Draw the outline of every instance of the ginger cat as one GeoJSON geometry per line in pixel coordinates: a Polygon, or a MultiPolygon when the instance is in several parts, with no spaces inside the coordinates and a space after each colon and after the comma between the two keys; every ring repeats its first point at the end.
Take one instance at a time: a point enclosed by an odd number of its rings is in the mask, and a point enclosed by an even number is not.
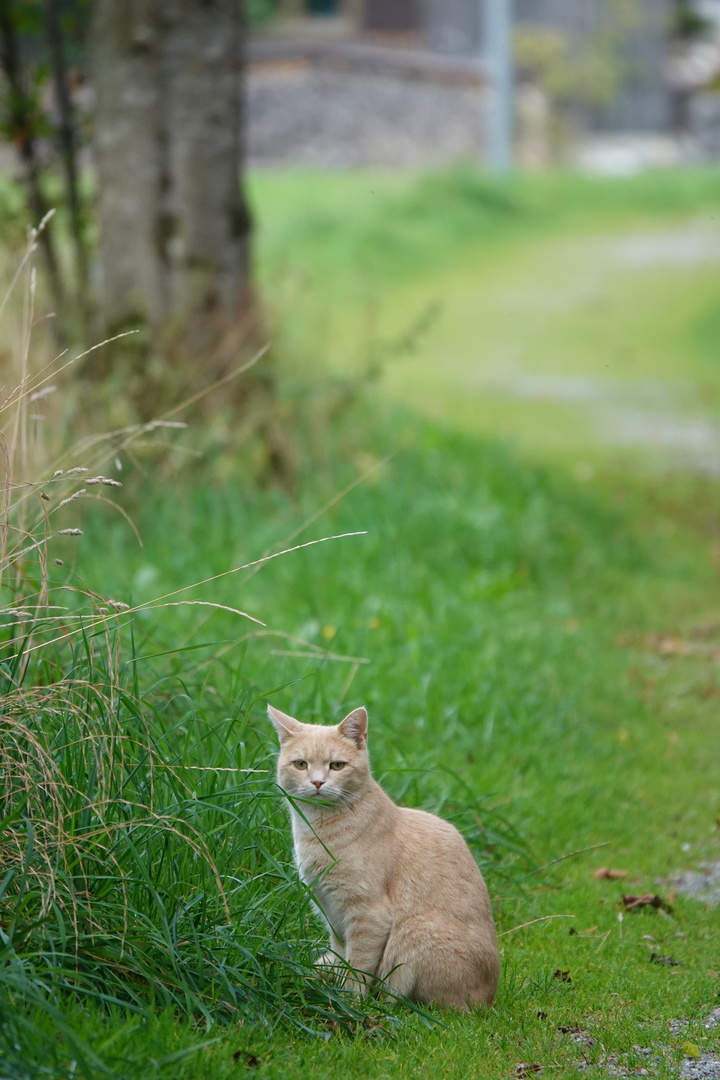
{"type": "Polygon", "coordinates": [[[319,962],[331,966],[340,957],[363,976],[357,989],[364,994],[373,981],[382,980],[389,989],[418,1003],[436,1002],[463,1010],[493,1001],[499,980],[500,960],[487,887],[466,843],[453,825],[427,812],[397,807],[372,777],[367,750],[367,711],[358,707],[337,726],[306,725],[268,705],[268,713],[280,740],[277,780],[289,797],[295,858],[302,881],[311,886],[330,931],[330,951],[319,962]]]}

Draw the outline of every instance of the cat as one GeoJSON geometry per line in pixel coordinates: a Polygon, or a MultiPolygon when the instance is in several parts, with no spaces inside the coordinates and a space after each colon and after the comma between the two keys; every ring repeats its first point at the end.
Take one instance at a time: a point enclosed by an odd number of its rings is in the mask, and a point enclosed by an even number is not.
{"type": "Polygon", "coordinates": [[[364,707],[355,709],[337,726],[306,725],[268,705],[268,714],[281,742],[276,775],[280,786],[289,797],[295,858],[301,879],[310,886],[330,931],[330,950],[318,962],[331,968],[341,958],[360,975],[348,975],[346,984],[362,995],[379,980],[393,992],[421,1004],[437,1003],[462,1010],[493,1002],[499,979],[500,961],[490,900],[484,879],[463,838],[453,825],[428,812],[398,807],[372,777],[367,750],[368,715],[364,707]]]}

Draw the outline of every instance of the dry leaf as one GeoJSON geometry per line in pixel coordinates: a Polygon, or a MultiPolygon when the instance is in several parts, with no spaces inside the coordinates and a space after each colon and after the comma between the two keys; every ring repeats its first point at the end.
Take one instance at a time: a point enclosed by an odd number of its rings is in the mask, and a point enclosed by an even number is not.
{"type": "Polygon", "coordinates": [[[594,871],[593,876],[594,880],[619,880],[627,876],[627,871],[605,867],[601,867],[594,871]]]}
{"type": "Polygon", "coordinates": [[[553,978],[566,982],[572,982],[572,978],[570,974],[569,970],[564,972],[559,969],[557,969],[553,975],[553,978]]]}
{"type": "Polygon", "coordinates": [[[522,1062],[516,1066],[515,1073],[515,1077],[527,1077],[533,1074],[537,1074],[542,1073],[542,1067],[536,1063],[530,1064],[522,1062]]]}
{"type": "Polygon", "coordinates": [[[669,913],[672,913],[672,907],[658,895],[647,892],[638,896],[631,894],[621,894],[621,898],[626,911],[636,910],[645,907],[652,907],[656,909],[662,909],[669,913]]]}
{"type": "Polygon", "coordinates": [[[663,956],[652,952],[649,958],[649,962],[667,966],[680,966],[681,962],[669,956],[663,956]]]}

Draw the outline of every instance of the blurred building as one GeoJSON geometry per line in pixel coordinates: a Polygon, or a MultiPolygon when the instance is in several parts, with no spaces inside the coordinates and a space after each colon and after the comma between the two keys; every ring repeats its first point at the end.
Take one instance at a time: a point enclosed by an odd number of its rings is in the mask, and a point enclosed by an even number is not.
{"type": "MultiPolygon", "coordinates": [[[[635,23],[624,36],[620,60],[624,70],[619,91],[614,101],[587,110],[588,126],[595,129],[660,131],[669,128],[672,117],[671,92],[665,77],[665,69],[673,0],[635,0],[636,12],[635,23]]],[[[465,55],[482,52],[481,4],[476,0],[426,0],[421,9],[418,0],[393,0],[398,8],[404,8],[408,24],[412,22],[421,33],[427,45],[438,52],[465,55]]],[[[608,31],[608,0],[514,0],[515,20],[518,27],[558,31],[577,41],[596,39],[608,31]]],[[[364,25],[370,30],[376,17],[375,8],[383,8],[385,0],[364,0],[364,25]]]]}
{"type": "MultiPolygon", "coordinates": [[[[666,77],[666,70],[672,13],[676,0],[622,0],[629,15],[622,32],[619,61],[623,69],[617,94],[605,103],[587,102],[583,117],[585,127],[591,130],[634,131],[666,131],[671,126],[673,118],[672,89],[666,77]]],[[[476,56],[482,51],[481,0],[285,0],[297,12],[344,15],[360,32],[390,42],[392,38],[407,46],[415,42],[417,46],[442,55],[463,57],[476,56]]],[[[515,0],[515,22],[519,28],[557,31],[581,45],[608,35],[614,31],[608,24],[609,13],[620,6],[605,0],[515,0]]]]}
{"type": "MultiPolygon", "coordinates": [[[[276,0],[281,17],[259,29],[251,40],[248,106],[250,161],[266,164],[300,163],[334,167],[367,165],[420,166],[484,156],[487,86],[483,55],[482,0],[276,0]]],[[[514,0],[514,39],[517,82],[515,148],[519,165],[538,168],[555,159],[572,160],[591,170],[629,171],[687,160],[720,160],[720,0],[514,0]]]]}

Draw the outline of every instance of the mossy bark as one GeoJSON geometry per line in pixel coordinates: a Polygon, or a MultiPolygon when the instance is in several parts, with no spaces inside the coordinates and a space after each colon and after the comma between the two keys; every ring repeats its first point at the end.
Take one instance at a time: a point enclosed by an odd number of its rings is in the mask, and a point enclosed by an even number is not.
{"type": "Polygon", "coordinates": [[[242,14],[239,0],[97,0],[93,34],[97,96],[95,147],[99,187],[98,206],[100,234],[97,260],[96,287],[100,323],[106,332],[140,320],[156,331],[174,326],[178,333],[205,336],[212,324],[215,334],[242,320],[250,305],[250,219],[242,187],[242,14]]]}

